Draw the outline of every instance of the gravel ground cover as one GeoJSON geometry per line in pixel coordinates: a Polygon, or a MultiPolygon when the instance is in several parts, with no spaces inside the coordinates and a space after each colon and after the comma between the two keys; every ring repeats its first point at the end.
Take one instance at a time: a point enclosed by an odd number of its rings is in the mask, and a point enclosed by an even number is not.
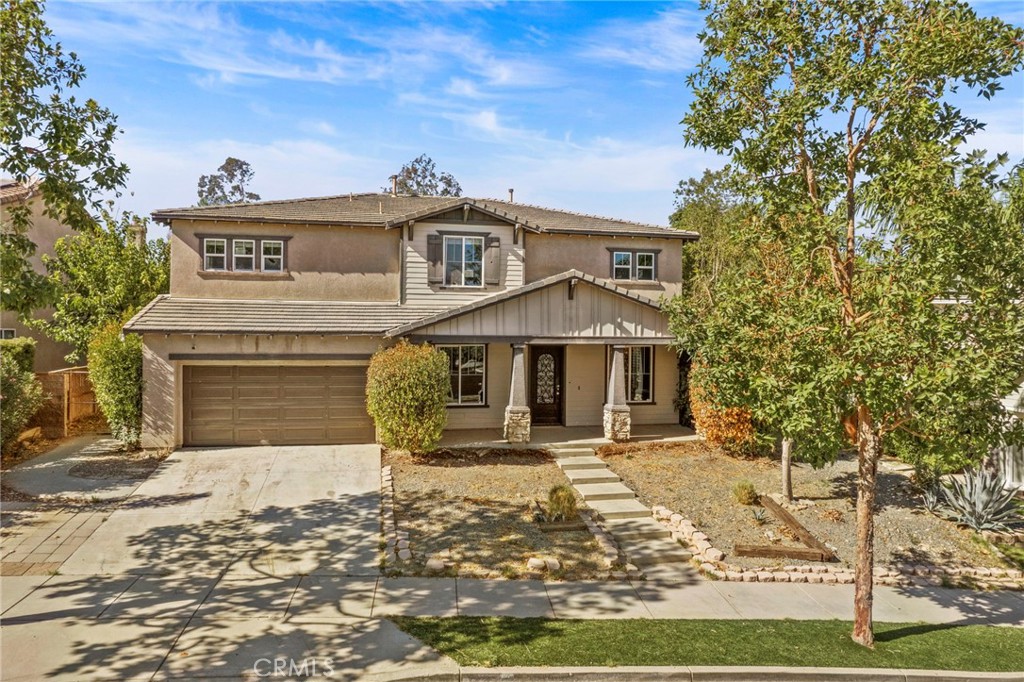
{"type": "MultiPolygon", "coordinates": [[[[692,520],[726,556],[726,562],[743,567],[795,565],[803,561],[738,557],[732,554],[735,543],[802,546],[770,512],[766,512],[763,524],[753,517],[758,507],[741,505],[733,496],[733,486],[739,481],[750,481],[760,494],[778,493],[781,485],[779,461],[766,458],[745,459],[732,457],[702,442],[608,445],[597,452],[646,505],[662,505],[692,520]]],[[[1002,562],[969,532],[923,510],[906,477],[894,471],[894,463],[883,461],[879,468],[878,513],[876,517],[875,544],[876,564],[901,562],[940,563],[945,565],[1002,566],[1002,562]]],[[[808,465],[793,463],[794,516],[820,540],[835,549],[840,564],[851,567],[855,557],[855,500],[856,460],[841,459],[833,465],[816,470],[808,465]]]]}
{"type": "Polygon", "coordinates": [[[548,453],[531,450],[485,450],[444,450],[422,457],[391,451],[384,453],[384,464],[392,467],[398,528],[409,532],[414,559],[403,573],[422,573],[424,564],[432,555],[439,554],[456,562],[455,571],[464,576],[526,578],[526,561],[533,556],[556,558],[562,567],[547,576],[553,578],[576,579],[604,577],[601,553],[592,535],[587,530],[544,533],[533,520],[534,500],[544,502],[551,486],[568,482],[548,453]]]}

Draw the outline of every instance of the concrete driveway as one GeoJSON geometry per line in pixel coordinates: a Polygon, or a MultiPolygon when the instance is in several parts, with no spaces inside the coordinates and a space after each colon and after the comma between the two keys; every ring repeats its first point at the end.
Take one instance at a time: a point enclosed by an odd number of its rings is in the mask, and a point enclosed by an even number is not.
{"type": "Polygon", "coordinates": [[[375,445],[328,446],[253,447],[185,450],[176,452],[116,510],[60,568],[62,575],[139,575],[233,577],[275,577],[301,575],[378,576],[380,449],[375,445]]]}

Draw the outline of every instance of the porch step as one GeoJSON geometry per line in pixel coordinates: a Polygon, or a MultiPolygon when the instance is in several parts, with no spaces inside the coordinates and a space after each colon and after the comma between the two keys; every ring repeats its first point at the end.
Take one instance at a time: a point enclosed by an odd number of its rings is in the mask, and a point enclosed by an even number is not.
{"type": "Polygon", "coordinates": [[[554,458],[587,457],[591,457],[595,455],[594,449],[592,448],[565,446],[567,447],[549,447],[548,450],[554,458]]]}
{"type": "MultiPolygon", "coordinates": [[[[631,489],[621,483],[593,483],[573,485],[585,501],[598,500],[635,500],[635,494],[631,489]]],[[[649,515],[650,511],[645,511],[649,515]]]]}
{"type": "Polygon", "coordinates": [[[664,525],[655,520],[648,514],[646,518],[605,519],[602,524],[617,540],[648,539],[669,538],[672,534],[664,525]]]}
{"type": "Polygon", "coordinates": [[[567,470],[563,472],[573,486],[577,486],[589,484],[612,483],[616,483],[621,480],[617,475],[607,469],[601,469],[567,470]]]}
{"type": "Polygon", "coordinates": [[[676,542],[664,539],[617,539],[621,549],[629,562],[640,567],[660,564],[679,563],[689,562],[692,557],[692,553],[684,549],[676,542]]]}
{"type": "Polygon", "coordinates": [[[609,465],[598,457],[592,456],[576,456],[560,458],[556,460],[556,464],[564,471],[587,470],[605,469],[609,465]]]}
{"type": "Polygon", "coordinates": [[[591,501],[587,501],[587,505],[605,521],[623,519],[651,519],[651,510],[635,499],[598,499],[591,501]]]}

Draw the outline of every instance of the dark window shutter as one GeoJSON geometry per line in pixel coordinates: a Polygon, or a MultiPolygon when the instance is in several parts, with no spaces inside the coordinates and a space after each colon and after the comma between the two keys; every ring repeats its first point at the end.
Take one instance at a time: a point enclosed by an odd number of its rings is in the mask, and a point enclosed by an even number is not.
{"type": "Polygon", "coordinates": [[[485,272],[485,283],[489,285],[498,285],[501,281],[501,256],[500,237],[486,237],[485,272]]]}
{"type": "Polygon", "coordinates": [[[428,234],[427,239],[428,279],[428,283],[439,283],[443,282],[443,239],[442,235],[436,234],[428,234]]]}

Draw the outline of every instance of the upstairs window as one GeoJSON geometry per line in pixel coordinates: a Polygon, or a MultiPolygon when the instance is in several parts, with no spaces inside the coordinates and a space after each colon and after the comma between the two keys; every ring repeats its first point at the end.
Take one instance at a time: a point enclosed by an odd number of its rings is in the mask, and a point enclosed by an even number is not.
{"type": "Polygon", "coordinates": [[[631,281],[648,281],[652,282],[657,280],[657,270],[656,263],[658,251],[612,250],[612,270],[611,275],[614,280],[631,281]]]}
{"type": "Polygon", "coordinates": [[[484,237],[466,236],[444,236],[444,282],[445,286],[466,287],[482,287],[484,282],[483,271],[484,237]]]}
{"type": "Polygon", "coordinates": [[[227,269],[227,243],[226,239],[214,238],[208,238],[204,240],[204,270],[222,271],[227,269]]]}
{"type": "Polygon", "coordinates": [[[233,269],[236,271],[251,271],[255,270],[255,240],[249,239],[237,239],[233,241],[233,269]]]}
{"type": "Polygon", "coordinates": [[[277,240],[264,240],[262,243],[262,270],[265,272],[279,272],[283,271],[284,257],[284,248],[283,241],[277,240]]]}

